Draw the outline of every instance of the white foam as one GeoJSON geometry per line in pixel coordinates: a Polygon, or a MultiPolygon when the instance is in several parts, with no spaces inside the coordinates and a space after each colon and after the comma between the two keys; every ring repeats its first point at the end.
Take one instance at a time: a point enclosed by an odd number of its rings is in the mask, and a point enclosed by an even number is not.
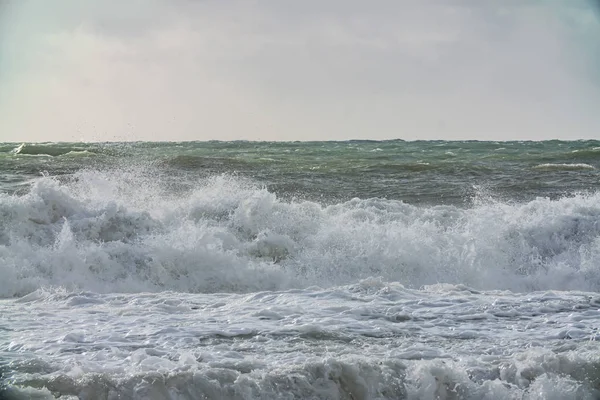
{"type": "Polygon", "coordinates": [[[57,286],[101,292],[131,292],[173,290],[183,292],[243,292],[319,285],[323,287],[339,285],[374,276],[415,288],[438,283],[463,284],[474,289],[506,289],[517,291],[555,289],[600,290],[600,194],[580,195],[554,200],[540,198],[525,204],[500,203],[485,199],[466,209],[451,206],[417,207],[393,200],[361,199],[326,206],[306,201],[284,202],[263,188],[230,176],[220,176],[200,181],[193,190],[183,193],[171,193],[151,174],[119,171],[113,174],[83,170],[65,184],[48,177],[39,178],[24,196],[0,194],[0,296],[8,297],[25,294],[44,286],[57,286]]]}
{"type": "Polygon", "coordinates": [[[546,170],[588,170],[595,169],[595,167],[591,165],[584,163],[544,163],[546,164],[541,164],[534,167],[535,169],[546,170]]]}
{"type": "Polygon", "coordinates": [[[597,328],[596,319],[578,319],[587,336],[565,340],[553,336],[552,329],[567,330],[575,316],[583,316],[599,308],[588,293],[560,292],[515,293],[498,291],[477,293],[463,286],[441,285],[415,291],[398,284],[370,279],[349,286],[241,294],[190,294],[173,292],[121,294],[74,293],[59,289],[43,289],[15,301],[0,301],[0,311],[17,333],[10,340],[0,335],[0,347],[11,354],[10,391],[14,397],[68,395],[83,398],[116,398],[151,399],[176,398],[246,399],[311,398],[446,399],[483,398],[495,399],[598,398],[600,379],[598,372],[598,343],[590,339],[597,328]],[[460,318],[480,314],[488,317],[475,319],[460,318]],[[501,313],[507,309],[515,311],[511,318],[501,313]],[[465,340],[461,332],[477,332],[465,340]]]}
{"type": "Polygon", "coordinates": [[[21,144],[12,150],[11,151],[12,154],[16,155],[20,153],[25,146],[25,143],[23,143],[21,144]]]}

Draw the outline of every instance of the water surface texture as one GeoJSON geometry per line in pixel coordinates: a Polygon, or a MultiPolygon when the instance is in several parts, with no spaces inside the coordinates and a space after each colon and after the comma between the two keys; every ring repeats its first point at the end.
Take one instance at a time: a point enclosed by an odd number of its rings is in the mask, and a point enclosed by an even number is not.
{"type": "Polygon", "coordinates": [[[349,141],[345,142],[272,143],[242,142],[0,144],[0,399],[599,399],[600,390],[600,141],[464,142],[349,141]]]}

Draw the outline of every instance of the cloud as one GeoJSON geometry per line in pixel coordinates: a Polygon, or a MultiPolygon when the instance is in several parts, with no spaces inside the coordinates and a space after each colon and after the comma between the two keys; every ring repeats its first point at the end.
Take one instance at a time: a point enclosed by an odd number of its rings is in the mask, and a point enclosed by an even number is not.
{"type": "Polygon", "coordinates": [[[156,0],[119,2],[60,0],[52,2],[10,1],[5,4],[0,23],[0,57],[9,56],[10,63],[0,61],[0,134],[3,140],[170,140],[242,139],[293,140],[365,138],[448,139],[522,139],[598,137],[600,123],[596,110],[600,95],[600,84],[597,80],[598,55],[599,22],[585,2],[405,1],[231,1],[225,2],[156,0]]]}

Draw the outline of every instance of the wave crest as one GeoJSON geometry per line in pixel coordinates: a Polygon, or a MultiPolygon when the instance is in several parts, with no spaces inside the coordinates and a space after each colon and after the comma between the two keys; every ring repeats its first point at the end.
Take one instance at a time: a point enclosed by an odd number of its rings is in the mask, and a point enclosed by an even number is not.
{"type": "Polygon", "coordinates": [[[559,163],[555,164],[551,163],[544,163],[546,164],[541,164],[534,167],[534,169],[541,170],[564,170],[568,171],[573,170],[592,170],[596,168],[586,163],[559,163]]]}
{"type": "Polygon", "coordinates": [[[47,177],[39,178],[26,195],[0,195],[0,273],[4,278],[0,286],[0,297],[20,296],[44,286],[56,286],[100,292],[178,291],[187,292],[244,292],[316,285],[330,286],[351,283],[374,275],[410,287],[442,283],[462,284],[479,289],[508,289],[516,291],[551,289],[600,290],[600,194],[582,195],[554,200],[540,198],[524,204],[512,204],[489,201],[467,208],[449,206],[417,207],[399,201],[379,199],[355,199],[329,206],[307,201],[282,201],[274,194],[249,182],[229,176],[217,176],[199,181],[195,189],[182,193],[169,192],[150,176],[121,171],[113,174],[94,171],[80,171],[66,184],[47,177]]]}

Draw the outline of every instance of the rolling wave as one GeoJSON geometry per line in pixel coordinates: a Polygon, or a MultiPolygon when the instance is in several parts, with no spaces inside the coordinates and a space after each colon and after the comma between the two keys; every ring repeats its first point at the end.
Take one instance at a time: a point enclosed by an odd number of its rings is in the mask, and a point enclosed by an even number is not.
{"type": "Polygon", "coordinates": [[[568,163],[544,163],[546,164],[541,164],[534,167],[535,169],[542,170],[563,170],[567,171],[586,170],[592,170],[596,168],[591,165],[584,163],[576,163],[572,164],[568,163]]]}
{"type": "MultiPolygon", "coordinates": [[[[166,398],[165,394],[176,393],[185,398],[217,398],[221,399],[254,398],[273,399],[277,398],[396,399],[452,399],[477,398],[502,399],[513,398],[536,399],[598,398],[598,361],[592,355],[569,352],[557,354],[549,350],[534,349],[517,353],[515,358],[495,366],[481,365],[469,368],[458,360],[423,359],[415,361],[385,359],[377,361],[365,359],[359,356],[322,357],[267,369],[263,365],[246,360],[210,362],[211,368],[192,368],[196,360],[192,353],[184,353],[176,360],[163,361],[159,365],[170,370],[166,372],[148,371],[140,367],[136,373],[123,377],[102,373],[93,373],[81,380],[64,374],[44,375],[19,382],[22,387],[12,386],[5,394],[9,398],[46,398],[55,392],[76,397],[105,398],[108,392],[116,398],[166,398]],[[578,388],[576,379],[585,383],[578,388]]],[[[139,365],[157,360],[156,353],[142,347],[131,356],[130,364],[139,365]]],[[[50,369],[41,362],[28,360],[26,365],[18,367],[50,369]]]]}
{"type": "Polygon", "coordinates": [[[274,194],[248,181],[225,175],[200,180],[192,191],[176,194],[162,188],[154,178],[126,171],[81,171],[62,183],[50,177],[38,178],[27,194],[0,195],[0,297],[20,296],[48,285],[101,292],[179,291],[184,292],[238,292],[346,284],[374,276],[412,287],[440,283],[462,284],[481,289],[509,289],[515,291],[557,289],[600,290],[600,193],[565,197],[555,200],[541,198],[520,204],[484,201],[468,208],[449,206],[414,206],[395,200],[355,198],[349,201],[326,205],[305,201],[282,201],[274,194]]]}
{"type": "Polygon", "coordinates": [[[36,156],[46,156],[55,157],[59,156],[76,154],[80,153],[87,154],[93,153],[91,149],[87,149],[82,146],[76,146],[52,144],[26,144],[24,143],[13,149],[12,154],[36,156]]]}

